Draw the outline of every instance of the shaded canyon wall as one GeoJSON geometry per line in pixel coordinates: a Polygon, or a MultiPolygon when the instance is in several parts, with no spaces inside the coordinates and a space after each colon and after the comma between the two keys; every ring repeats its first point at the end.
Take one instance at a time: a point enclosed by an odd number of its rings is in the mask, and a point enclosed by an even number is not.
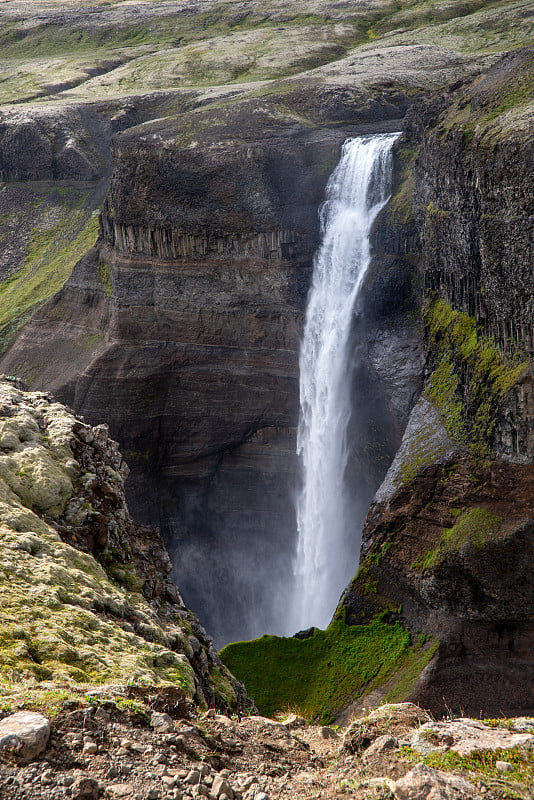
{"type": "Polygon", "coordinates": [[[405,624],[423,641],[440,642],[437,652],[410,696],[438,714],[454,712],[503,716],[534,711],[532,676],[534,582],[528,569],[534,545],[532,355],[532,210],[534,198],[529,176],[533,159],[532,104],[532,47],[504,56],[482,79],[453,97],[438,98],[409,114],[400,148],[412,153],[413,166],[411,190],[398,192],[388,213],[412,219],[421,244],[421,257],[415,271],[421,299],[426,360],[424,392],[413,411],[400,448],[365,522],[360,570],[344,595],[340,610],[349,624],[360,624],[380,613],[405,624]]]}
{"type": "MultiPolygon", "coordinates": [[[[102,213],[99,244],[79,262],[65,287],[34,316],[3,359],[3,368],[51,391],[91,421],[107,420],[132,469],[128,485],[130,507],[139,519],[160,526],[172,557],[181,592],[219,642],[284,629],[286,593],[291,582],[291,560],[295,543],[294,496],[298,481],[295,454],[295,437],[298,414],[298,348],[313,255],[319,240],[318,208],[344,139],[366,126],[307,126],[263,103],[244,103],[230,110],[207,111],[133,127],[114,139],[112,181],[102,213]]],[[[359,471],[370,499],[395,451],[415,390],[407,389],[407,402],[384,401],[378,412],[370,415],[364,427],[371,439],[360,444],[367,457],[359,471]]],[[[381,369],[359,367],[359,382],[371,396],[383,394],[381,369]]],[[[386,120],[375,127],[394,129],[400,122],[386,120]]],[[[383,344],[367,342],[362,347],[385,348],[383,344]]],[[[418,380],[415,367],[407,378],[418,380]]]]}

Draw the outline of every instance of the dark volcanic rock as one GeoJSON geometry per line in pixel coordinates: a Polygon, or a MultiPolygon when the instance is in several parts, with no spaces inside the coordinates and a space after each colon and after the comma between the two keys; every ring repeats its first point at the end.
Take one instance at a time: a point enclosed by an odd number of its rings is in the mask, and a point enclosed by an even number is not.
{"type": "MultiPolygon", "coordinates": [[[[114,166],[97,248],[80,261],[65,288],[36,315],[3,360],[7,368],[49,388],[94,423],[105,418],[132,466],[128,501],[139,519],[158,524],[169,546],[182,592],[188,603],[200,611],[219,640],[263,634],[284,618],[284,590],[290,581],[295,532],[292,496],[296,488],[295,429],[298,416],[298,347],[313,254],[319,239],[318,208],[343,140],[359,128],[330,128],[302,121],[273,103],[253,101],[140,125],[114,138],[114,166]],[[48,365],[43,363],[43,341],[47,342],[48,365]]],[[[367,504],[391,459],[411,406],[416,365],[392,385],[379,413],[364,426],[366,434],[381,440],[360,469],[367,504]],[[393,431],[389,441],[377,431],[393,431]]],[[[387,338],[398,339],[381,329],[362,347],[374,352],[372,369],[361,368],[356,379],[368,386],[367,395],[385,391],[387,338]]],[[[414,342],[402,332],[392,351],[398,365],[414,342]]]]}
{"type": "MultiPolygon", "coordinates": [[[[440,114],[435,102],[422,116],[431,127],[424,134],[415,168],[415,249],[419,237],[422,255],[414,261],[425,296],[444,300],[448,309],[471,315],[478,324],[474,341],[485,342],[489,353],[520,354],[526,365],[512,389],[491,406],[489,372],[482,386],[472,379],[473,365],[442,340],[426,357],[431,386],[437,387],[436,371],[442,371],[439,409],[423,396],[414,409],[401,446],[366,518],[360,570],[340,603],[349,623],[362,624],[381,612],[406,624],[415,634],[434,637],[440,643],[434,659],[424,671],[410,697],[439,714],[453,711],[502,716],[534,709],[532,648],[534,641],[534,583],[528,566],[534,554],[534,498],[532,371],[527,358],[532,355],[532,190],[527,177],[532,159],[531,95],[525,89],[532,77],[532,48],[505,56],[486,76],[456,98],[440,98],[447,108],[440,114]],[[487,417],[486,445],[468,434],[470,409],[483,399],[498,417],[487,417]],[[443,398],[455,396],[455,411],[443,398]],[[509,97],[525,99],[513,104],[509,97]]],[[[412,118],[407,126],[407,145],[416,143],[422,129],[412,118]]],[[[401,304],[407,292],[399,291],[401,304]]]]}
{"type": "MultiPolygon", "coordinates": [[[[534,195],[530,178],[534,157],[534,136],[532,128],[532,85],[534,78],[534,48],[524,48],[503,57],[487,75],[461,94],[447,109],[425,139],[416,162],[414,202],[423,253],[423,280],[426,291],[446,300],[452,307],[475,317],[483,331],[491,336],[504,353],[520,352],[531,358],[534,352],[532,319],[534,312],[534,283],[532,269],[534,258],[534,195]]],[[[493,443],[498,456],[517,463],[531,463],[534,444],[534,404],[532,370],[528,370],[509,397],[497,421],[493,443]]]]}
{"type": "Polygon", "coordinates": [[[495,716],[534,709],[531,679],[532,663],[534,588],[528,566],[534,554],[534,467],[497,464],[484,468],[466,456],[438,467],[429,467],[414,480],[398,489],[387,501],[373,506],[364,531],[366,556],[360,573],[343,598],[348,620],[359,624],[381,609],[395,608],[401,619],[414,631],[437,638],[442,644],[413,697],[436,713],[444,713],[449,709],[495,716]],[[363,586],[371,579],[377,580],[377,593],[370,596],[363,586]],[[387,553],[376,565],[376,554],[387,553]]]}

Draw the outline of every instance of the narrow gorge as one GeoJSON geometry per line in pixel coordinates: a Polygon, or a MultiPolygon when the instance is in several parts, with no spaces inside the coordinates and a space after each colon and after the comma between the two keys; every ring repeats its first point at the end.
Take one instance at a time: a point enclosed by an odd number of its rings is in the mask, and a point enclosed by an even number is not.
{"type": "MultiPolygon", "coordinates": [[[[78,619],[96,613],[95,629],[113,643],[115,668],[99,642],[93,665],[85,627],[77,646],[93,666],[85,669],[57,626],[51,640],[20,646],[12,617],[5,647],[0,638],[0,675],[98,683],[97,672],[123,680],[130,663],[141,683],[178,683],[189,702],[236,714],[255,707],[267,716],[292,706],[309,719],[339,723],[384,701],[414,701],[437,716],[462,712],[478,717],[534,714],[534,584],[529,570],[534,549],[533,190],[534,17],[528,0],[446,2],[303,0],[289,10],[280,0],[129,3],[38,3],[38,15],[17,0],[0,12],[7,80],[0,87],[0,371],[9,377],[2,387],[0,500],[6,531],[6,587],[16,570],[17,533],[26,558],[51,558],[53,565],[38,572],[43,593],[55,598],[60,619],[74,597],[50,583],[53,573],[85,587],[78,619]],[[41,476],[48,469],[62,488],[58,495],[41,476]]],[[[14,605],[28,589],[29,572],[20,573],[14,605]]]]}

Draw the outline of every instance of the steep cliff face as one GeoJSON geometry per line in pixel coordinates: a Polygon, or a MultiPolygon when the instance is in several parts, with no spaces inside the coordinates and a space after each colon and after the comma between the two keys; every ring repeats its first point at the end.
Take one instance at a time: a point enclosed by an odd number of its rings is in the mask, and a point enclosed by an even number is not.
{"type": "Polygon", "coordinates": [[[407,136],[417,145],[417,130],[423,134],[415,168],[414,217],[422,248],[418,268],[421,279],[427,378],[422,396],[413,411],[399,451],[366,519],[360,571],[342,599],[340,610],[350,624],[362,624],[381,612],[440,642],[438,651],[411,694],[439,714],[449,709],[498,714],[534,708],[531,680],[534,595],[529,569],[534,539],[532,496],[532,293],[532,190],[527,176],[532,159],[532,49],[505,56],[488,74],[439,112],[429,109],[431,122],[426,133],[420,123],[407,125],[407,136]]]}
{"type": "Polygon", "coordinates": [[[107,426],[90,427],[46,394],[25,392],[17,380],[3,379],[0,383],[0,511],[2,618],[0,625],[0,684],[7,685],[25,679],[50,680],[94,684],[116,681],[140,686],[173,685],[195,703],[238,708],[245,700],[244,689],[224,669],[197,618],[185,608],[175,585],[170,580],[171,562],[157,530],[140,526],[131,519],[124,497],[124,480],[129,472],[115,442],[109,438],[107,426]]]}
{"type": "MultiPolygon", "coordinates": [[[[474,317],[484,333],[491,337],[503,353],[531,356],[534,351],[532,320],[534,306],[532,212],[534,196],[528,177],[534,157],[534,137],[532,133],[532,107],[534,87],[533,49],[526,48],[507,55],[483,78],[477,82],[450,107],[427,138],[416,162],[416,211],[425,259],[424,281],[427,292],[434,292],[456,309],[474,317]],[[439,180],[446,168],[447,180],[439,180]]],[[[527,370],[500,410],[492,444],[498,457],[517,463],[531,463],[534,443],[533,371],[527,370]]]]}
{"type": "Polygon", "coordinates": [[[130,494],[133,508],[144,519],[159,522],[169,542],[186,596],[209,618],[213,632],[226,638],[235,628],[231,597],[236,595],[243,636],[250,632],[247,609],[258,608],[257,632],[273,623],[270,609],[262,619],[260,593],[280,591],[289,576],[293,531],[290,489],[294,484],[294,431],[298,410],[297,355],[301,317],[312,255],[318,238],[317,208],[344,133],[311,130],[258,107],[237,118],[228,111],[224,123],[214,130],[207,113],[173,126],[147,126],[117,140],[111,188],[102,218],[100,247],[80,262],[67,286],[23,334],[24,341],[8,358],[12,370],[24,375],[26,365],[41,359],[43,334],[50,341],[52,360],[39,368],[39,381],[94,422],[106,418],[133,465],[130,494]],[[223,597],[209,588],[217,581],[223,597]]]}
{"type": "MultiPolygon", "coordinates": [[[[64,289],[34,317],[4,359],[5,368],[51,390],[93,423],[105,418],[132,464],[128,500],[138,519],[158,523],[166,539],[184,597],[202,616],[219,642],[283,629],[286,592],[290,590],[295,530],[293,496],[296,489],[295,430],[298,417],[298,347],[312,258],[319,240],[318,208],[344,138],[355,132],[398,127],[407,100],[400,94],[382,108],[386,118],[372,126],[359,122],[353,96],[338,104],[342,121],[350,112],[356,124],[328,127],[296,114],[286,96],[284,104],[255,100],[145,124],[128,130],[114,139],[111,184],[101,217],[99,245],[79,262],[64,289]],[[42,360],[44,340],[50,359],[42,360]]],[[[360,347],[374,351],[374,366],[360,369],[356,380],[367,385],[367,396],[386,398],[365,424],[367,456],[358,473],[371,497],[398,444],[418,381],[419,363],[412,359],[404,376],[388,385],[395,347],[397,365],[414,343],[403,331],[400,337],[381,331],[360,347]],[[390,436],[380,433],[382,420],[390,436]]],[[[299,103],[303,95],[297,91],[290,102],[299,103]]]]}

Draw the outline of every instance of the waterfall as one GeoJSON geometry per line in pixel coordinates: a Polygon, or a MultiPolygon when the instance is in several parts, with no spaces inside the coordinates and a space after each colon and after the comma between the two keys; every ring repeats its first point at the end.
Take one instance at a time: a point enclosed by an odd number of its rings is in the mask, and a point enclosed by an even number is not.
{"type": "Polygon", "coordinates": [[[302,488],[297,503],[298,544],[295,565],[294,599],[289,621],[293,631],[311,626],[327,627],[342,590],[354,574],[358,558],[359,538],[350,512],[345,483],[345,474],[349,454],[347,431],[351,415],[351,371],[350,334],[361,288],[370,260],[370,233],[374,220],[389,198],[391,175],[391,152],[393,144],[399,133],[349,139],[345,141],[340,160],[328,182],[325,201],[320,210],[322,242],[316,255],[300,356],[300,415],[297,446],[302,468],[302,488]]]}

